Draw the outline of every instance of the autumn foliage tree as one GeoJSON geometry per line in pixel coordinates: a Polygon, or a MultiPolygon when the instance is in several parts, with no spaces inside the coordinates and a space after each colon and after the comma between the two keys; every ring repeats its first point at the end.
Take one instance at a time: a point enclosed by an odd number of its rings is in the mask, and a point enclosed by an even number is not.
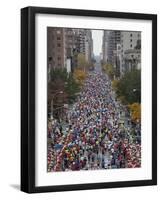
{"type": "Polygon", "coordinates": [[[119,84],[119,80],[116,79],[112,81],[112,86],[114,90],[117,90],[119,84]]]}
{"type": "Polygon", "coordinates": [[[76,69],[74,72],[74,77],[76,81],[77,82],[81,85],[82,85],[86,77],[86,73],[82,70],[80,69],[76,69]]]}
{"type": "Polygon", "coordinates": [[[128,106],[130,110],[131,116],[132,121],[136,123],[136,122],[140,122],[141,120],[141,105],[138,103],[134,103],[128,106]]]}

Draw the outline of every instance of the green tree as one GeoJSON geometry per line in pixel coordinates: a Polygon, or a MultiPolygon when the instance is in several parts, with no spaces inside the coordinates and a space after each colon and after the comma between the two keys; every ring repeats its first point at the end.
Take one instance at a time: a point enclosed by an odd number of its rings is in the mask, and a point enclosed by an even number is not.
{"type": "Polygon", "coordinates": [[[65,82],[66,80],[67,82],[68,74],[66,68],[55,68],[57,69],[52,69],[50,73],[51,81],[51,82],[55,82],[56,80],[60,79],[65,82]]]}
{"type": "Polygon", "coordinates": [[[72,103],[75,99],[77,96],[77,94],[80,90],[80,84],[77,82],[76,81],[71,73],[70,73],[68,77],[67,83],[65,87],[65,91],[67,92],[68,96],[68,103],[72,103]]]}
{"type": "Polygon", "coordinates": [[[141,101],[141,71],[139,70],[133,70],[131,71],[126,73],[123,78],[119,80],[119,84],[117,84],[117,87],[116,92],[118,97],[123,97],[127,103],[129,103],[131,104],[135,102],[140,103],[141,101]]]}
{"type": "Polygon", "coordinates": [[[55,69],[51,70],[51,79],[49,83],[48,84],[48,98],[49,102],[53,97],[55,103],[58,104],[61,102],[62,104],[65,103],[70,103],[71,101],[71,99],[75,99],[76,95],[76,93],[78,93],[80,89],[80,85],[74,78],[72,73],[67,73],[67,70],[64,68],[60,69],[59,67],[59,69],[55,69]]]}

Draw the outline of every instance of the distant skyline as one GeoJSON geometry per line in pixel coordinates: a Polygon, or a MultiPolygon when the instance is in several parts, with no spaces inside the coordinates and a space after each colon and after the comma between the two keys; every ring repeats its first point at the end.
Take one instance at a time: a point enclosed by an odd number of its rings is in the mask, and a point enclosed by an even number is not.
{"type": "Polygon", "coordinates": [[[103,31],[101,30],[92,30],[93,45],[93,52],[95,56],[101,55],[100,54],[102,51],[102,43],[103,31]]]}

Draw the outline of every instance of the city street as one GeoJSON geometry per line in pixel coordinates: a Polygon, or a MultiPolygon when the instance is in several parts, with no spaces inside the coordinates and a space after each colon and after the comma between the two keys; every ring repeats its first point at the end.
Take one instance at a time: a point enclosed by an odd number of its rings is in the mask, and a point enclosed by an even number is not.
{"type": "Polygon", "coordinates": [[[100,63],[98,61],[95,65],[95,70],[90,72],[89,73],[81,92],[76,101],[64,115],[63,125],[55,119],[50,122],[48,126],[48,139],[51,139],[48,143],[48,171],[88,170],[99,169],[124,168],[133,168],[141,166],[141,145],[139,141],[131,135],[131,128],[137,136],[140,132],[140,126],[138,125],[132,128],[129,118],[126,117],[126,111],[120,102],[116,101],[114,91],[112,90],[111,83],[106,74],[102,72],[100,63]]]}

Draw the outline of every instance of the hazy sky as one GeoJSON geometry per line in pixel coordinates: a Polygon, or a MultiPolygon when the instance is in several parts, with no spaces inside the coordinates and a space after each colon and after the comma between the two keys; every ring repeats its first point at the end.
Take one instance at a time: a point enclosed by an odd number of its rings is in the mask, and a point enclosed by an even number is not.
{"type": "Polygon", "coordinates": [[[103,31],[101,30],[92,30],[93,45],[93,49],[94,55],[99,55],[102,51],[102,41],[103,31]]]}

